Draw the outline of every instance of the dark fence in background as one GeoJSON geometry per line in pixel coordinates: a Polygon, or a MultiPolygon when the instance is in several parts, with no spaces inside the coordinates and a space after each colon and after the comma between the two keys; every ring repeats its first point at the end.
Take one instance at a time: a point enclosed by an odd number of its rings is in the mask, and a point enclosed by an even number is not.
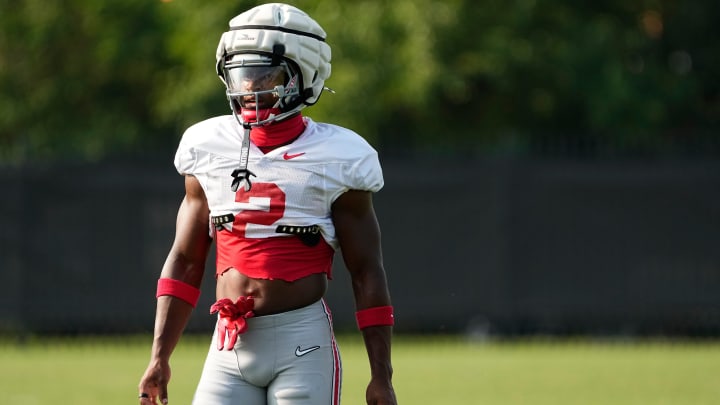
{"type": "MultiPolygon", "coordinates": [[[[384,161],[386,187],[374,199],[383,230],[384,257],[397,314],[397,332],[469,332],[480,336],[536,334],[720,335],[720,160],[581,161],[568,159],[540,160],[491,159],[459,162],[433,161],[384,161]]],[[[0,330],[12,333],[118,333],[151,331],[153,323],[156,279],[173,238],[176,209],[182,197],[182,181],[169,163],[116,162],[83,166],[10,169],[0,170],[0,286],[0,330]]],[[[349,281],[338,255],[328,297],[338,329],[353,329],[353,304],[349,281]]],[[[190,331],[209,331],[215,319],[206,312],[213,298],[212,266],[210,262],[201,301],[191,320],[190,331]]]]}

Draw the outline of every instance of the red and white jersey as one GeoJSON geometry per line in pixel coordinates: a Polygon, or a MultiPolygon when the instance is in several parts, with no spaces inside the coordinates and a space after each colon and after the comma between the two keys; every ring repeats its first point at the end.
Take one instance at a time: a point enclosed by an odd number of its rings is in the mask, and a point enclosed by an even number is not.
{"type": "Polygon", "coordinates": [[[175,157],[175,165],[179,173],[196,177],[204,190],[212,217],[233,214],[234,222],[223,224],[216,234],[218,275],[231,266],[251,277],[292,281],[312,273],[325,272],[329,277],[333,252],[339,247],[331,217],[331,205],[340,195],[349,190],[363,190],[375,192],[381,189],[384,183],[377,153],[361,136],[347,129],[334,125],[315,122],[305,116],[306,129],[295,141],[264,154],[251,142],[247,167],[256,176],[251,178],[252,188],[246,193],[241,186],[236,193],[231,190],[232,172],[239,167],[243,129],[231,114],[205,120],[188,128],[182,138],[175,157]],[[312,247],[304,245],[297,236],[276,232],[278,225],[297,226],[319,225],[323,241],[312,247]]]}

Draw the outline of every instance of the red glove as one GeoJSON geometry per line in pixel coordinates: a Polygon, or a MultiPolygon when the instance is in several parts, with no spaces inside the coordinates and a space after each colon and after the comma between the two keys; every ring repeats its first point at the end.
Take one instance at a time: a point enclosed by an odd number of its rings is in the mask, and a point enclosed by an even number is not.
{"type": "Polygon", "coordinates": [[[230,299],[226,298],[219,300],[212,305],[210,309],[210,314],[219,313],[220,318],[217,325],[218,337],[218,350],[231,350],[235,345],[239,334],[245,332],[247,328],[247,324],[246,319],[255,315],[252,311],[254,307],[254,301],[253,297],[240,296],[234,304],[230,299]],[[229,338],[226,344],[226,334],[229,338]]]}

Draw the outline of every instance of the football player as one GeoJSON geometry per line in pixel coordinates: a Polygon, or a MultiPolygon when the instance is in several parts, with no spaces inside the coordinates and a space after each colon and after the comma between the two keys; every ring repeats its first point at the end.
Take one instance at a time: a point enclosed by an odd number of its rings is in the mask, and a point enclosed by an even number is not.
{"type": "Polygon", "coordinates": [[[174,162],[179,173],[185,176],[185,196],[178,210],[175,238],[158,280],[155,331],[149,364],[139,384],[140,404],[168,403],[169,359],[198,300],[205,263],[212,243],[216,244],[216,301],[209,310],[218,317],[211,345],[193,401],[194,405],[339,404],[342,364],[332,327],[331,313],[324,299],[335,251],[339,249],[352,279],[357,323],[365,341],[371,374],[365,397],[368,404],[396,404],[391,363],[391,336],[394,316],[381,254],[380,231],[371,196],[384,186],[377,153],[360,135],[339,126],[316,122],[300,114],[303,109],[318,102],[331,71],[331,52],[323,28],[306,13],[290,5],[274,3],[255,7],[230,20],[230,29],[222,35],[217,51],[217,73],[225,85],[232,114],[203,120],[187,129],[180,142],[174,162]]]}

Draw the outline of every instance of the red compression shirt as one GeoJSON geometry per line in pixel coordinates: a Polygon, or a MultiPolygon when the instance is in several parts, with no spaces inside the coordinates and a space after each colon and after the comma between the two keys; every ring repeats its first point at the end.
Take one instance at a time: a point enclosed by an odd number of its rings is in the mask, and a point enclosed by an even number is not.
{"type": "Polygon", "coordinates": [[[296,236],[287,236],[255,239],[242,236],[226,230],[217,232],[217,276],[223,273],[230,268],[234,268],[251,278],[268,279],[279,279],[291,282],[315,273],[325,273],[330,279],[334,250],[322,238],[317,245],[311,247],[306,245],[296,236]]]}

